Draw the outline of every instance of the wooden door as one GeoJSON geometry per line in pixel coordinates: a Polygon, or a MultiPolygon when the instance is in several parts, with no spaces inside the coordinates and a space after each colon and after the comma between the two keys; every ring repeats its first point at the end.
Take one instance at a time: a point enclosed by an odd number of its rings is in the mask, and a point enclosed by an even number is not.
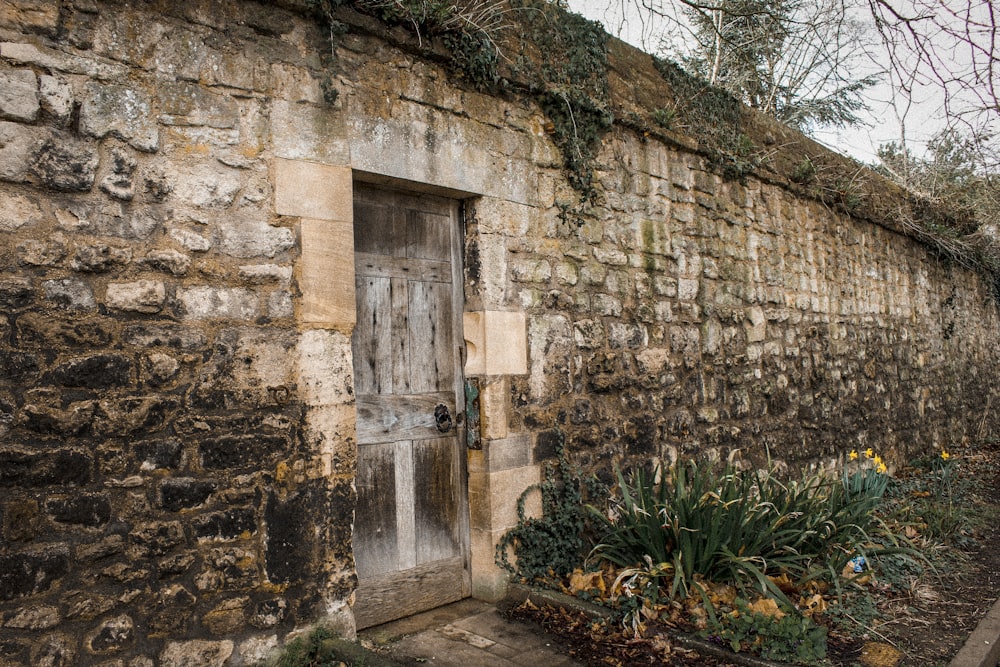
{"type": "Polygon", "coordinates": [[[468,518],[464,451],[458,431],[458,414],[464,405],[460,360],[461,275],[456,201],[437,197],[407,194],[358,185],[355,190],[354,217],[357,317],[353,343],[358,438],[357,503],[353,540],[359,583],[354,610],[358,627],[367,627],[468,597],[471,588],[468,564],[468,518]]]}

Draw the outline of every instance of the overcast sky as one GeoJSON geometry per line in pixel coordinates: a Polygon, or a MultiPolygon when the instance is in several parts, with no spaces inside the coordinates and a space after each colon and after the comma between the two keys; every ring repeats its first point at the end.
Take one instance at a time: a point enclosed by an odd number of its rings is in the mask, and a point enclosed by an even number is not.
{"type": "MultiPolygon", "coordinates": [[[[876,163],[875,152],[880,144],[900,140],[901,128],[896,113],[888,103],[892,90],[886,85],[880,85],[870,90],[866,97],[870,112],[860,114],[866,121],[865,126],[846,129],[833,129],[814,132],[814,138],[833,149],[867,163],[876,163]]],[[[641,17],[631,0],[569,0],[570,9],[590,19],[601,22],[611,34],[649,53],[658,53],[659,29],[647,18],[641,17]]],[[[926,93],[920,104],[911,108],[906,119],[906,134],[909,145],[919,151],[918,147],[942,127],[940,104],[935,103],[931,94],[926,93]]]]}

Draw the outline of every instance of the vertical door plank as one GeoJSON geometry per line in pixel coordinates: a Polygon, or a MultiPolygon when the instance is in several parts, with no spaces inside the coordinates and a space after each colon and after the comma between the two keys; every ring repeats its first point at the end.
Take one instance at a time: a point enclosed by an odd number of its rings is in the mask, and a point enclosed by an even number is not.
{"type": "Polygon", "coordinates": [[[409,441],[397,441],[395,445],[394,453],[395,459],[395,487],[396,505],[395,509],[398,540],[398,570],[405,570],[413,567],[417,564],[416,557],[417,529],[414,516],[414,487],[415,481],[413,451],[413,443],[409,441]]]}
{"type": "Polygon", "coordinates": [[[355,391],[359,394],[379,394],[393,392],[391,341],[391,320],[389,316],[391,300],[390,279],[358,276],[355,283],[358,291],[357,304],[357,322],[352,341],[352,351],[354,356],[355,378],[355,391]]]}
{"type": "Polygon", "coordinates": [[[355,515],[355,525],[353,543],[359,578],[368,578],[396,570],[399,559],[398,548],[398,531],[395,513],[397,505],[396,464],[396,451],[393,443],[364,446],[359,448],[356,481],[358,500],[355,515]]]}
{"type": "Polygon", "coordinates": [[[412,360],[411,343],[409,333],[409,318],[408,305],[410,298],[410,285],[406,279],[395,278],[391,279],[390,296],[386,318],[391,321],[391,340],[386,340],[386,347],[391,347],[391,354],[385,354],[384,361],[387,365],[391,364],[391,372],[393,379],[393,394],[407,394],[412,392],[412,373],[411,368],[412,360]]]}
{"type": "Polygon", "coordinates": [[[416,259],[427,259],[447,261],[451,258],[450,236],[451,232],[450,217],[419,210],[410,209],[406,211],[407,233],[406,257],[416,259]]]}
{"type": "Polygon", "coordinates": [[[418,564],[461,556],[461,544],[458,532],[461,525],[456,491],[461,488],[457,456],[452,438],[439,438],[420,441],[414,449],[414,475],[419,482],[415,488],[414,507],[414,517],[420,532],[420,540],[417,546],[416,559],[418,564]]]}
{"type": "Polygon", "coordinates": [[[446,283],[412,282],[410,288],[409,316],[410,320],[410,345],[414,362],[411,367],[411,389],[415,392],[430,392],[453,389],[455,375],[452,327],[451,286],[446,283]]]}

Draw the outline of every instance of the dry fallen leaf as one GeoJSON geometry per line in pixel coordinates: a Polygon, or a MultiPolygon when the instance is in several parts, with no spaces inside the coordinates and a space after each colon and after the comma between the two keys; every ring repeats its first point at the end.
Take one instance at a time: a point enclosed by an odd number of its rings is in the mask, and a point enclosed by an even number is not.
{"type": "Polygon", "coordinates": [[[867,667],[897,667],[903,657],[903,653],[892,646],[887,644],[875,642],[869,642],[863,645],[861,656],[861,664],[867,667]]]}
{"type": "Polygon", "coordinates": [[[823,613],[827,608],[827,602],[820,594],[815,594],[809,597],[800,597],[799,602],[799,606],[803,613],[803,614],[811,616],[818,613],[823,613]]]}
{"type": "Polygon", "coordinates": [[[571,573],[569,584],[569,588],[573,593],[590,592],[595,590],[599,591],[602,596],[606,592],[605,583],[601,572],[584,572],[580,569],[576,569],[571,573]]]}
{"type": "Polygon", "coordinates": [[[749,605],[748,608],[755,613],[771,617],[777,620],[783,618],[786,614],[778,606],[774,599],[768,598],[761,598],[749,605]]]}

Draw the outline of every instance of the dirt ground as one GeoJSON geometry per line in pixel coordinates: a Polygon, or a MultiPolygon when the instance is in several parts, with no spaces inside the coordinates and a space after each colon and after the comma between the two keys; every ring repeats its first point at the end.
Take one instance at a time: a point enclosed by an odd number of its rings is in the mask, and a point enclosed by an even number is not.
{"type": "MultiPolygon", "coordinates": [[[[850,667],[861,664],[862,650],[866,641],[892,645],[903,654],[898,667],[935,667],[947,664],[1000,595],[1000,442],[989,442],[957,449],[961,475],[971,487],[967,502],[976,504],[976,512],[983,520],[961,552],[950,557],[936,574],[923,576],[909,587],[897,587],[879,598],[880,619],[862,635],[849,638],[832,631],[828,637],[827,662],[832,667],[850,667]]],[[[582,614],[548,608],[518,608],[510,613],[519,620],[540,625],[562,644],[567,655],[580,662],[593,666],[679,665],[686,667],[720,667],[752,664],[743,657],[723,652],[713,655],[679,641],[670,629],[651,625],[645,637],[637,640],[624,633],[609,634],[596,631],[593,621],[582,614]]]]}

